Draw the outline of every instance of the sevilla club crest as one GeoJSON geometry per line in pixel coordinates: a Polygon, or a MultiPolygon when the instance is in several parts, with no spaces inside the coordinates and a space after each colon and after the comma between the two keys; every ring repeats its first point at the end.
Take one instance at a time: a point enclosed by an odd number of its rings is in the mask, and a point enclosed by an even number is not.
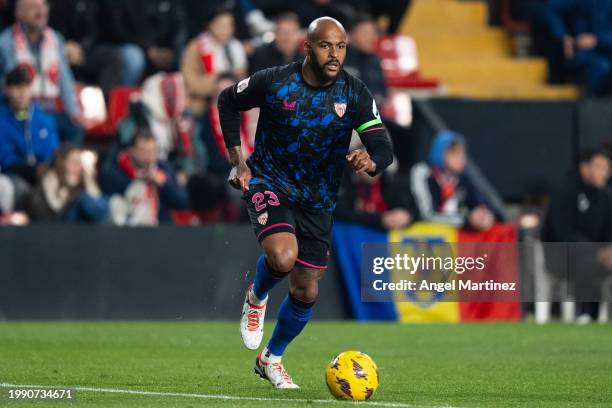
{"type": "Polygon", "coordinates": [[[257,217],[257,221],[262,225],[266,225],[268,221],[268,212],[266,211],[257,217]]]}
{"type": "Polygon", "coordinates": [[[334,103],[335,112],[336,112],[339,117],[343,117],[344,113],[345,115],[347,104],[345,103],[334,103]]]}

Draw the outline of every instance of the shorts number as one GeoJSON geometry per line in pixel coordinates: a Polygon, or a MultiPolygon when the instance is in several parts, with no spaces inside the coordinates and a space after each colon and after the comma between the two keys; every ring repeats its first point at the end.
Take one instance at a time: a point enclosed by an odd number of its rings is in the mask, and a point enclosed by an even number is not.
{"type": "Polygon", "coordinates": [[[252,201],[255,206],[255,210],[258,212],[264,209],[268,204],[272,206],[279,206],[280,202],[277,196],[274,192],[268,191],[263,192],[265,193],[258,192],[252,196],[252,201]],[[264,194],[268,196],[267,204],[264,202],[265,198],[264,194]]]}

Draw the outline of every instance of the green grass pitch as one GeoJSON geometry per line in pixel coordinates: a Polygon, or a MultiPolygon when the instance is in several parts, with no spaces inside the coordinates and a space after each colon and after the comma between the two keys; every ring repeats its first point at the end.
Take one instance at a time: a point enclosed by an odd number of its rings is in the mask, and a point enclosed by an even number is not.
{"type": "MultiPolygon", "coordinates": [[[[316,322],[309,324],[302,334],[289,348],[284,359],[285,366],[302,388],[296,391],[276,391],[252,372],[256,353],[242,347],[237,322],[180,322],[36,323],[30,322],[0,323],[0,383],[85,387],[101,389],[150,391],[170,394],[148,395],[77,390],[76,400],[70,403],[17,403],[0,400],[0,406],[15,407],[235,407],[340,407],[353,405],[333,403],[324,383],[324,367],[340,351],[355,349],[369,353],[380,366],[381,385],[370,406],[427,407],[612,407],[612,325],[579,326],[556,324],[541,326],[530,324],[448,324],[416,325],[334,322],[316,322]],[[246,399],[223,399],[241,397],[246,399]]],[[[266,333],[271,332],[273,322],[268,321],[266,333]]]]}

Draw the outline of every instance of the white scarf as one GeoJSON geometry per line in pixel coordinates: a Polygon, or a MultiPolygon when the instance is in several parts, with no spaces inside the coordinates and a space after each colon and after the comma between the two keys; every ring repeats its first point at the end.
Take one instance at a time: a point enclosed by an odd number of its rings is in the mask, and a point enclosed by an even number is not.
{"type": "Polygon", "coordinates": [[[203,69],[205,73],[217,73],[238,70],[246,70],[246,55],[244,49],[239,41],[235,39],[231,39],[227,44],[229,53],[232,61],[229,61],[225,53],[223,44],[221,44],[208,33],[202,33],[197,39],[198,49],[203,69]]]}
{"type": "Polygon", "coordinates": [[[20,23],[13,24],[13,38],[17,64],[24,64],[29,66],[34,75],[34,79],[32,85],[33,97],[40,100],[50,100],[55,103],[58,102],[60,94],[59,82],[60,56],[59,41],[56,34],[52,29],[47,27],[43,31],[40,46],[40,66],[39,64],[30,48],[25,34],[20,23]],[[39,66],[42,71],[38,71],[39,66]]]}

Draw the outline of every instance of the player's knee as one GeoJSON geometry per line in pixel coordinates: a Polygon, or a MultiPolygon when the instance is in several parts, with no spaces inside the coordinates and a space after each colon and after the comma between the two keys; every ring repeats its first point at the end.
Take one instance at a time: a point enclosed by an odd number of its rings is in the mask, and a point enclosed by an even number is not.
{"type": "Polygon", "coordinates": [[[312,282],[305,286],[296,286],[291,288],[291,293],[294,298],[302,302],[307,303],[313,303],[317,300],[318,294],[318,285],[316,282],[312,282]]]}
{"type": "Polygon", "coordinates": [[[297,255],[297,251],[291,248],[285,248],[281,247],[279,248],[275,248],[267,252],[266,255],[267,261],[271,268],[278,272],[289,273],[293,268],[296,261],[297,255]]]}

